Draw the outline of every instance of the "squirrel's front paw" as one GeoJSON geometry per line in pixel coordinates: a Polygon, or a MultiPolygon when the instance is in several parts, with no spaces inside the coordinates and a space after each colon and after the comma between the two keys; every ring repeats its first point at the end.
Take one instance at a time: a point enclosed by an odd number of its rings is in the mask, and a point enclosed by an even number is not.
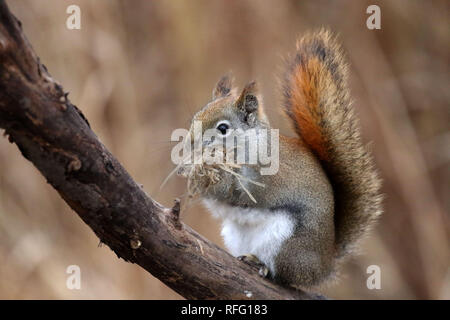
{"type": "Polygon", "coordinates": [[[242,261],[251,266],[257,267],[259,270],[258,272],[261,277],[265,278],[269,276],[269,270],[267,266],[262,262],[256,256],[252,254],[246,254],[237,257],[238,260],[242,261]]]}

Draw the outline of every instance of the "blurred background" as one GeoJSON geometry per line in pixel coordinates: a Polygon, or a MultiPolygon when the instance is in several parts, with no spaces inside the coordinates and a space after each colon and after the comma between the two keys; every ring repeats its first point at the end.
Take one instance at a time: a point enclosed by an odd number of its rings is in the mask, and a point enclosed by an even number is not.
{"type": "MultiPolygon", "coordinates": [[[[35,50],[54,78],[61,82],[73,103],[83,111],[97,135],[152,197],[167,206],[185,193],[185,181],[175,176],[161,191],[158,187],[172,169],[170,135],[175,128],[187,128],[193,113],[209,101],[214,84],[223,73],[232,70],[239,86],[254,78],[259,81],[273,127],[288,135],[294,134],[276,108],[281,100],[277,79],[282,74],[283,58],[294,50],[296,37],[309,30],[325,26],[339,34],[351,66],[350,85],[356,110],[361,120],[365,142],[372,141],[372,148],[384,181],[385,213],[371,236],[364,242],[361,254],[346,264],[340,281],[323,290],[328,296],[338,299],[450,299],[449,185],[450,141],[449,75],[450,41],[450,3],[446,1],[260,1],[140,1],[8,0],[11,11],[22,21],[24,30],[35,50]],[[66,9],[71,3],[81,7],[81,30],[68,30],[66,9]],[[381,7],[381,30],[368,30],[366,9],[372,3],[381,7]],[[368,265],[378,265],[381,269],[381,290],[369,290],[366,286],[368,265]]],[[[46,182],[37,170],[5,139],[0,139],[0,299],[178,299],[182,298],[141,268],[118,259],[107,246],[98,246],[99,240],[46,182]],[[66,267],[74,264],[81,267],[82,290],[66,289],[66,267]]],[[[204,236],[222,246],[218,223],[197,203],[182,211],[182,219],[204,236]]]]}

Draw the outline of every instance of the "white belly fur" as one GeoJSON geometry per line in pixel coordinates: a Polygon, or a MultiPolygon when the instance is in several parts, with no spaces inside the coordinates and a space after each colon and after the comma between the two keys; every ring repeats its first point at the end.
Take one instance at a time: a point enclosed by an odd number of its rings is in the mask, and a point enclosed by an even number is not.
{"type": "Polygon", "coordinates": [[[232,255],[237,256],[248,254],[253,254],[268,267],[273,275],[275,274],[275,258],[283,242],[292,235],[295,225],[293,219],[284,211],[270,211],[266,209],[244,208],[234,207],[212,200],[203,200],[206,206],[216,218],[222,219],[222,229],[221,233],[224,239],[224,243],[232,255]]]}

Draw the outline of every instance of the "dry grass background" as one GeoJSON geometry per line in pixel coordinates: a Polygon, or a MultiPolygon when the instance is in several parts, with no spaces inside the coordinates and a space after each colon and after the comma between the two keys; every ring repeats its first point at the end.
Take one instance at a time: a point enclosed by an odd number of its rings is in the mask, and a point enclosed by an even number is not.
{"type": "MultiPolygon", "coordinates": [[[[363,254],[346,264],[343,279],[324,291],[333,298],[450,298],[449,191],[450,132],[449,127],[449,78],[450,30],[449,1],[151,1],[9,0],[10,8],[21,21],[31,43],[52,74],[70,93],[71,100],[84,112],[98,136],[153,198],[167,205],[185,192],[185,181],[176,177],[160,192],[159,185],[172,168],[169,139],[173,128],[187,127],[192,113],[208,101],[213,85],[223,72],[233,70],[240,85],[252,79],[258,79],[274,126],[291,135],[276,106],[280,99],[276,79],[284,56],[293,50],[296,37],[309,29],[327,26],[339,33],[351,65],[351,89],[366,141],[373,141],[372,147],[384,181],[385,213],[376,229],[364,244],[363,254]],[[374,2],[382,8],[382,30],[370,31],[365,27],[366,7],[374,2]],[[66,6],[78,3],[82,12],[82,30],[69,30],[65,28],[66,6]],[[372,264],[380,265],[382,273],[382,290],[367,290],[366,285],[366,267],[372,264]]],[[[98,240],[93,233],[67,206],[34,167],[21,156],[16,147],[0,138],[0,299],[64,299],[99,298],[176,299],[180,297],[137,266],[120,261],[108,247],[97,247],[98,240]],[[66,288],[66,267],[72,264],[80,265],[82,274],[82,289],[71,291],[66,288]]],[[[183,211],[183,220],[203,235],[221,245],[218,225],[199,204],[183,211]]]]}

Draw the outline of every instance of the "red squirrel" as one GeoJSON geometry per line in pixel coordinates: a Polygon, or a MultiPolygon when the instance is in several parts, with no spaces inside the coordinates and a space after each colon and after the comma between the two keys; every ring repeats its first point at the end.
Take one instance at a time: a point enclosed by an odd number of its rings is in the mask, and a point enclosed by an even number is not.
{"type": "MultiPolygon", "coordinates": [[[[249,263],[257,263],[260,267],[260,273],[286,286],[311,287],[321,284],[335,275],[340,262],[353,251],[359,239],[365,234],[382,211],[380,189],[381,184],[370,152],[361,140],[359,125],[351,104],[347,82],[347,68],[342,51],[334,36],[325,30],[306,35],[298,41],[295,55],[289,64],[283,80],[284,101],[282,106],[296,133],[296,137],[279,136],[279,166],[276,174],[263,175],[258,172],[259,164],[237,166],[225,171],[216,170],[218,178],[211,182],[200,183],[209,176],[192,169],[196,165],[188,164],[182,166],[189,170],[188,183],[195,185],[211,213],[222,220],[222,233],[225,245],[232,254],[249,263]]],[[[238,94],[232,83],[231,75],[226,75],[217,84],[213,91],[213,99],[194,116],[193,121],[201,121],[203,131],[213,128],[219,137],[226,137],[228,130],[271,129],[255,82],[251,82],[238,94]]]]}

